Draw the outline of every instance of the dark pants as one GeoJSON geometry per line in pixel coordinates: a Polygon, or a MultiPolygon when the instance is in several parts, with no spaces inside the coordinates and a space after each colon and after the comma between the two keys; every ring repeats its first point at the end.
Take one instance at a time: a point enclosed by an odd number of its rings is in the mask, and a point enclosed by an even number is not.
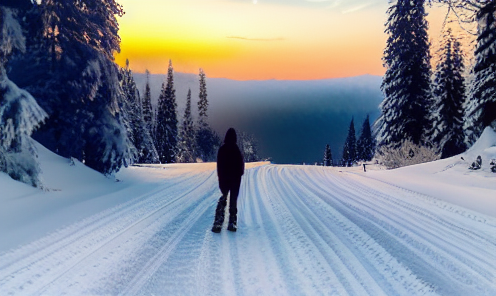
{"type": "Polygon", "coordinates": [[[223,199],[223,205],[222,209],[224,209],[226,205],[227,197],[228,193],[230,193],[230,203],[229,212],[231,216],[236,216],[237,212],[237,200],[239,193],[240,185],[241,181],[241,177],[230,180],[219,180],[219,185],[222,195],[222,196],[219,200],[219,205],[223,199]]]}

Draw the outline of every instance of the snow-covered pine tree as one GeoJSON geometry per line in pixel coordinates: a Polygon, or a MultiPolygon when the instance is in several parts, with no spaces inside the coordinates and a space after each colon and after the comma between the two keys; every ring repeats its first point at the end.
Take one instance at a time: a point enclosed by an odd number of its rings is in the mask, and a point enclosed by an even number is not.
{"type": "Polygon", "coordinates": [[[185,163],[192,163],[196,161],[195,152],[195,136],[194,123],[192,118],[191,109],[191,89],[189,89],[187,95],[186,106],[180,131],[179,136],[178,153],[178,157],[177,161],[185,163]]]}
{"type": "Polygon", "coordinates": [[[363,123],[360,136],[357,142],[357,160],[362,161],[369,161],[373,159],[375,148],[375,141],[372,135],[369,117],[368,114],[363,123]]]}
{"type": "Polygon", "coordinates": [[[127,110],[130,123],[130,130],[128,131],[128,135],[137,151],[137,157],[136,161],[140,163],[158,163],[158,155],[149,130],[146,125],[143,116],[141,101],[139,93],[131,70],[129,67],[129,61],[126,59],[126,68],[121,69],[121,84],[124,94],[124,98],[123,109],[127,110]]]}
{"type": "Polygon", "coordinates": [[[467,142],[470,146],[478,139],[485,127],[490,125],[492,121],[496,120],[496,23],[496,0],[485,1],[476,16],[478,28],[478,34],[475,52],[475,64],[473,70],[474,77],[470,92],[471,96],[468,101],[466,107],[465,125],[464,125],[467,135],[467,142]]]}
{"type": "Polygon", "coordinates": [[[137,114],[136,106],[134,103],[136,99],[132,93],[130,82],[132,82],[128,78],[129,65],[129,61],[126,59],[126,68],[119,68],[119,74],[118,72],[119,81],[122,93],[119,97],[118,103],[120,112],[125,115],[125,120],[123,126],[126,131],[127,136],[131,144],[129,149],[130,149],[132,157],[130,160],[132,164],[138,161],[139,154],[138,150],[135,144],[138,139],[138,135],[135,133],[134,129],[136,121],[136,112],[137,114]]]}
{"type": "Polygon", "coordinates": [[[456,155],[465,151],[466,147],[463,127],[465,94],[465,83],[463,74],[465,70],[463,54],[459,39],[453,35],[451,27],[444,31],[440,47],[437,53],[438,57],[435,74],[433,90],[434,100],[434,105],[431,116],[433,124],[431,129],[428,134],[430,141],[441,148],[441,158],[446,158],[456,155]]]}
{"type": "Polygon", "coordinates": [[[152,137],[154,136],[153,112],[151,100],[150,80],[149,75],[150,77],[150,72],[147,70],[145,71],[146,75],[146,81],[144,95],[142,102],[142,109],[143,119],[145,123],[146,128],[149,132],[152,137]]]}
{"type": "MultiPolygon", "coordinates": [[[[156,129],[157,127],[158,109],[158,107],[152,109],[152,116],[151,133],[152,137],[155,147],[157,147],[156,129]]],[[[160,164],[160,161],[159,162],[160,164]]]]}
{"type": "Polygon", "coordinates": [[[215,148],[220,145],[220,139],[218,135],[211,129],[208,123],[208,104],[206,82],[206,76],[202,68],[199,72],[199,79],[200,89],[199,94],[198,109],[199,115],[197,127],[196,138],[197,156],[203,161],[214,161],[216,156],[215,153],[217,149],[215,148]]]}
{"type": "Polygon", "coordinates": [[[343,149],[342,165],[346,167],[354,166],[353,165],[353,163],[357,161],[356,154],[356,137],[354,125],[354,119],[352,119],[350,125],[347,138],[346,139],[343,149]]]}
{"type": "Polygon", "coordinates": [[[333,162],[331,149],[329,144],[326,144],[324,152],[323,165],[324,166],[333,166],[333,162]]]}
{"type": "Polygon", "coordinates": [[[198,123],[199,128],[206,127],[208,126],[208,104],[209,106],[207,95],[206,80],[206,76],[203,70],[203,69],[200,68],[199,73],[199,86],[200,84],[199,92],[198,111],[199,114],[198,123]]]}
{"type": "Polygon", "coordinates": [[[127,137],[126,125],[127,117],[118,106],[123,94],[119,84],[118,67],[114,62],[114,53],[120,51],[117,18],[123,14],[122,7],[114,0],[87,0],[83,1],[61,0],[40,0],[34,9],[39,17],[40,27],[30,25],[27,29],[30,37],[41,38],[38,47],[29,47],[26,54],[18,57],[13,65],[9,65],[9,75],[20,86],[30,91],[49,115],[47,122],[34,134],[35,138],[48,148],[65,157],[75,157],[100,172],[110,174],[130,162],[132,155],[131,142],[127,137]]]}
{"type": "Polygon", "coordinates": [[[156,147],[159,157],[161,163],[171,163],[176,162],[178,129],[177,112],[176,113],[177,106],[174,86],[173,69],[172,62],[169,61],[168,73],[167,78],[167,82],[162,84],[162,89],[158,103],[155,138],[156,136],[156,147]]]}
{"type": "MultiPolygon", "coordinates": [[[[0,6],[0,172],[5,172],[14,179],[31,185],[37,187],[43,187],[40,175],[41,170],[37,161],[37,154],[30,137],[32,133],[46,117],[48,115],[41,108],[33,97],[26,91],[18,88],[16,84],[8,79],[5,69],[5,63],[13,50],[25,51],[25,39],[22,33],[22,29],[15,17],[15,9],[4,6],[0,6]]],[[[19,3],[11,3],[17,8],[19,3]]]]}
{"type": "Polygon", "coordinates": [[[398,148],[404,139],[411,139],[415,144],[422,143],[427,128],[431,126],[429,122],[429,110],[431,106],[430,91],[430,78],[431,74],[429,44],[427,32],[428,25],[425,17],[424,0],[395,0],[388,10],[388,19],[386,25],[386,32],[389,36],[383,59],[386,70],[381,87],[385,97],[380,106],[381,114],[376,123],[378,145],[385,145],[390,144],[398,148]]]}
{"type": "MultiPolygon", "coordinates": [[[[119,170],[123,166],[129,166],[137,156],[133,145],[127,134],[129,127],[128,115],[125,110],[118,107],[123,100],[123,94],[114,94],[112,89],[115,85],[114,79],[118,82],[117,78],[112,77],[111,81],[103,82],[99,89],[95,98],[95,102],[90,103],[85,109],[87,113],[88,118],[84,125],[86,130],[84,134],[85,145],[83,148],[83,162],[88,166],[106,175],[111,175],[119,170]],[[117,106],[113,106],[114,110],[109,110],[101,107],[112,103],[115,98],[117,106]],[[94,118],[90,121],[89,122],[89,118],[94,118]]],[[[108,63],[107,67],[112,66],[108,63]]]]}

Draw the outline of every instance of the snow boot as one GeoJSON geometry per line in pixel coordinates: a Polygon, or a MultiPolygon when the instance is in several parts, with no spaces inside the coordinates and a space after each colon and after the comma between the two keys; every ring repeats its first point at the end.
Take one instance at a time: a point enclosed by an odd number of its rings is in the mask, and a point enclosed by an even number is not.
{"type": "Polygon", "coordinates": [[[237,231],[237,215],[230,215],[229,219],[228,228],[226,228],[230,231],[235,232],[237,231]]]}
{"type": "Polygon", "coordinates": [[[222,228],[222,225],[214,224],[211,230],[212,232],[216,233],[220,233],[222,228]]]}
{"type": "Polygon", "coordinates": [[[219,199],[216,210],[215,217],[212,229],[212,232],[216,233],[220,233],[221,231],[222,225],[224,221],[225,212],[225,208],[227,203],[227,197],[223,196],[219,199]]]}

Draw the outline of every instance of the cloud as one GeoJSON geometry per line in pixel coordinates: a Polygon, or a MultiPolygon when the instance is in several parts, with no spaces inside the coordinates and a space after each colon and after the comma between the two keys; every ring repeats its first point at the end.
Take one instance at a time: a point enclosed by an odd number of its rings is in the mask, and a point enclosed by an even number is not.
{"type": "Polygon", "coordinates": [[[231,39],[235,39],[247,41],[261,41],[265,42],[278,41],[283,41],[286,39],[284,38],[251,38],[239,36],[228,36],[225,38],[231,39]]]}
{"type": "MultiPolygon", "coordinates": [[[[342,14],[347,14],[359,11],[368,7],[376,5],[382,2],[383,1],[379,1],[375,0],[376,1],[368,0],[346,0],[348,1],[340,0],[331,0],[331,4],[327,6],[327,9],[334,9],[338,8],[342,14]]],[[[322,2],[327,0],[305,0],[308,1],[317,1],[322,2]]]]}
{"type": "Polygon", "coordinates": [[[376,2],[371,2],[373,3],[367,3],[350,8],[342,11],[343,14],[346,14],[356,12],[363,9],[368,7],[374,4],[376,2]]]}
{"type": "MultiPolygon", "coordinates": [[[[342,2],[345,0],[227,0],[227,1],[247,3],[260,4],[271,4],[287,6],[297,6],[325,8],[329,3],[339,1],[337,2],[342,2]]],[[[346,0],[349,1],[355,1],[353,0],[346,0]]]]}
{"type": "Polygon", "coordinates": [[[332,9],[340,6],[344,1],[342,0],[335,0],[326,8],[331,9],[332,9]]]}

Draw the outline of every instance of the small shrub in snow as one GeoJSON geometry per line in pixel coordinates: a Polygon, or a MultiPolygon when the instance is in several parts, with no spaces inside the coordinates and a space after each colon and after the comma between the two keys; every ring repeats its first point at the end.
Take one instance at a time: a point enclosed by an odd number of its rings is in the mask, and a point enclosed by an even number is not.
{"type": "Polygon", "coordinates": [[[258,142],[254,136],[245,132],[239,132],[238,135],[238,144],[241,151],[243,155],[245,163],[246,162],[253,162],[260,161],[261,157],[258,154],[258,142]]]}
{"type": "Polygon", "coordinates": [[[469,169],[473,170],[477,170],[481,169],[482,163],[482,159],[480,155],[479,155],[476,160],[472,164],[469,168],[469,169]]]}
{"type": "Polygon", "coordinates": [[[393,169],[401,167],[433,161],[440,159],[440,154],[437,147],[433,147],[414,144],[411,140],[403,140],[399,148],[395,148],[391,145],[385,145],[376,150],[376,159],[379,163],[389,169],[393,169]]]}
{"type": "Polygon", "coordinates": [[[491,171],[494,173],[496,173],[496,159],[492,159],[490,164],[491,166],[491,171]]]}

